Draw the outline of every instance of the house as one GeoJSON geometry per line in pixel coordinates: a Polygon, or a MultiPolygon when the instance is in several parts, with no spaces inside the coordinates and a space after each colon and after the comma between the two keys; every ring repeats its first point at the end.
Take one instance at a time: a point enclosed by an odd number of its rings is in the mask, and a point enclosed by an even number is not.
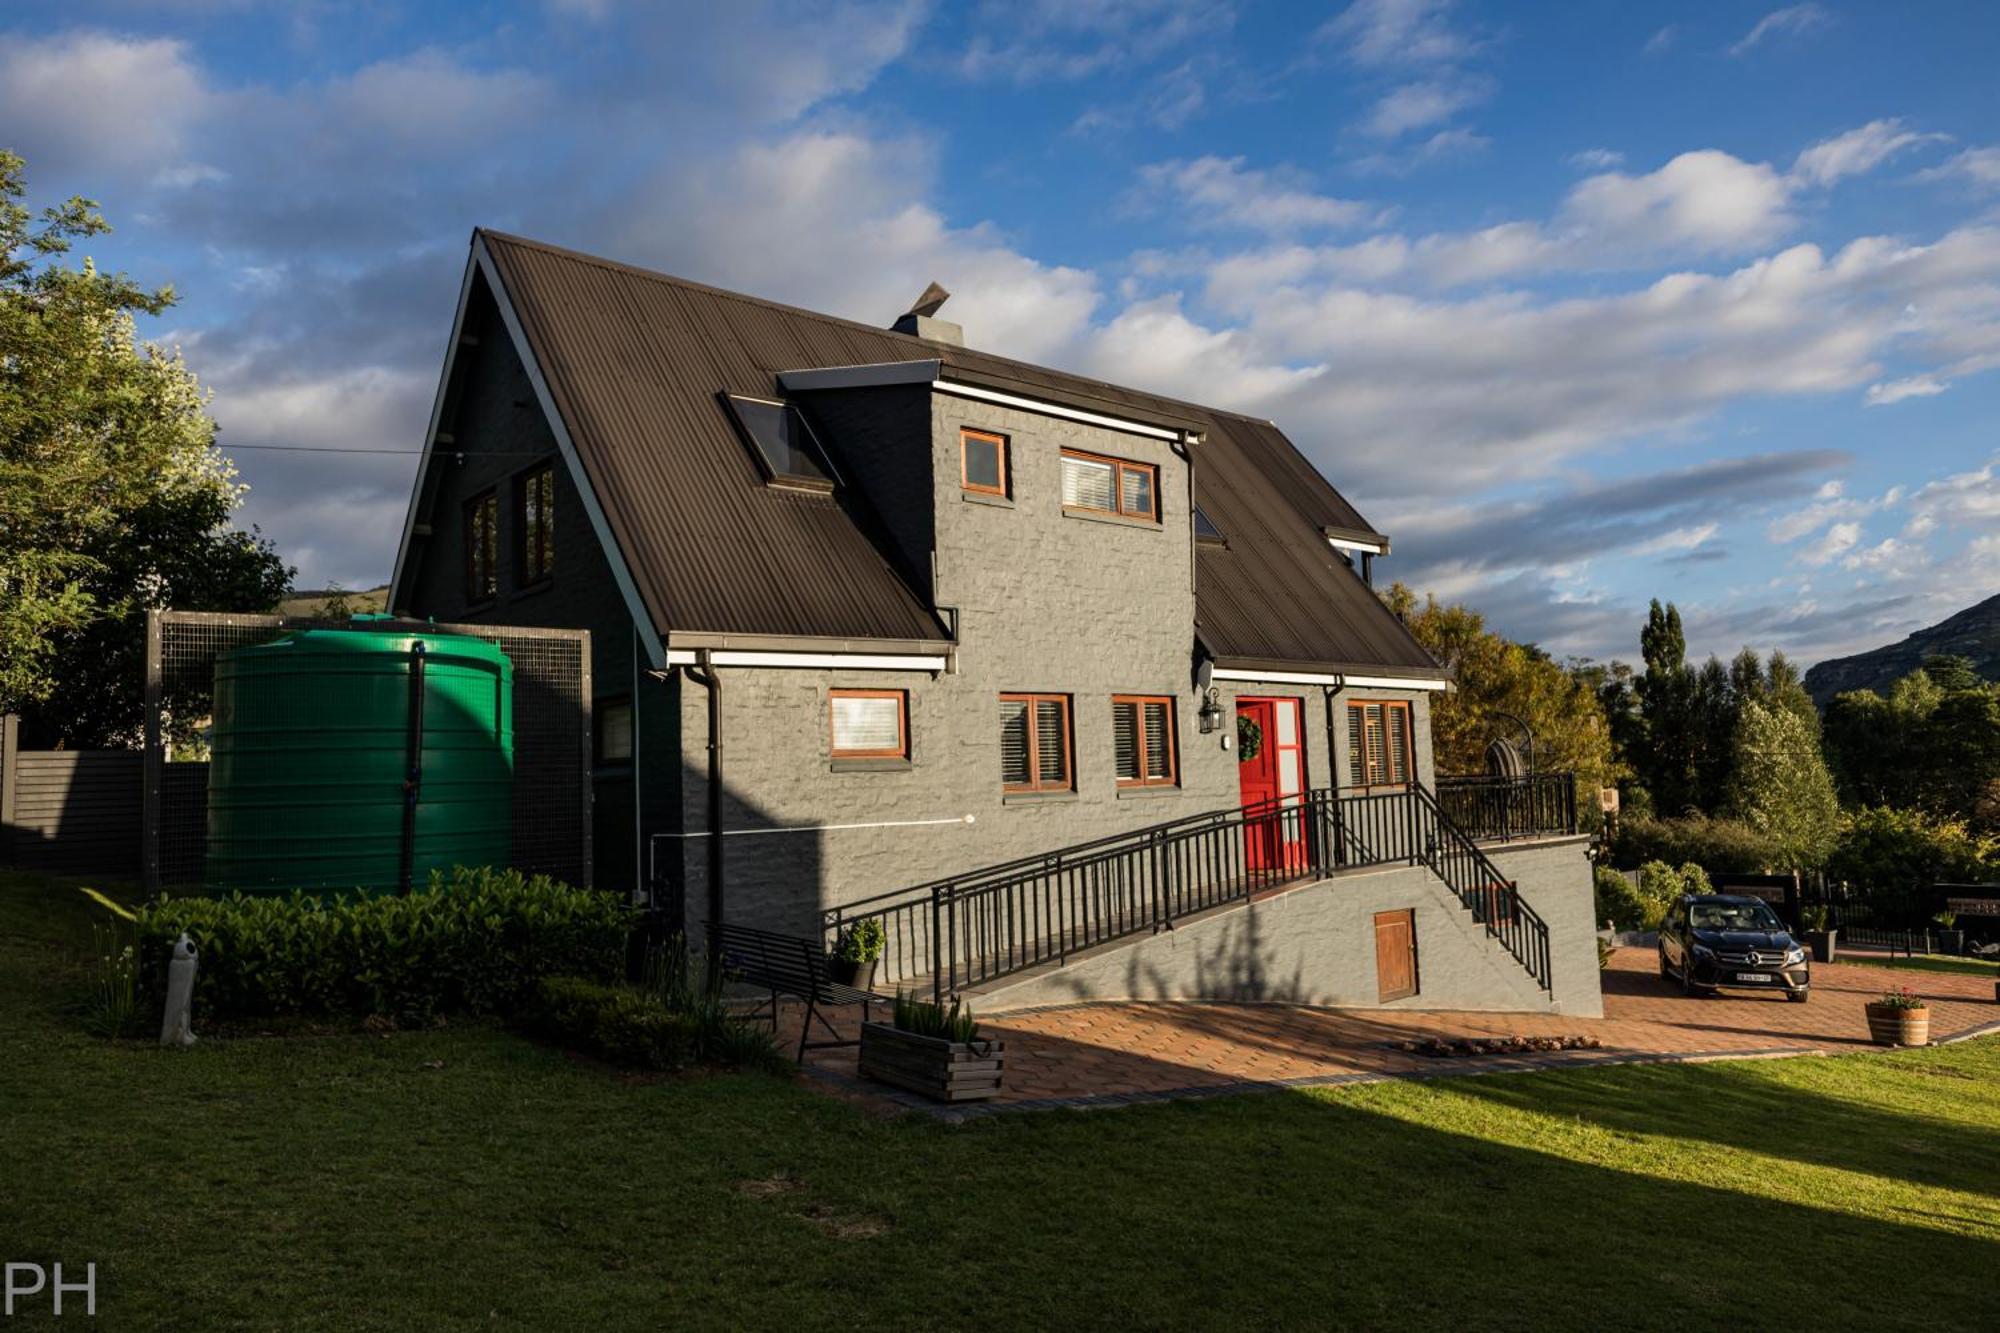
{"type": "Polygon", "coordinates": [[[978,352],[939,314],[939,289],[888,330],[807,312],[495,232],[476,231],[390,593],[395,611],[442,620],[588,628],[593,633],[597,879],[687,912],[813,935],[874,911],[890,928],[893,978],[984,982],[988,1006],[1099,994],[1190,994],[1597,1012],[1590,876],[1580,840],[1563,835],[1481,846],[1438,812],[1428,706],[1448,679],[1372,591],[1372,566],[1391,546],[1272,424],[978,352]]]}

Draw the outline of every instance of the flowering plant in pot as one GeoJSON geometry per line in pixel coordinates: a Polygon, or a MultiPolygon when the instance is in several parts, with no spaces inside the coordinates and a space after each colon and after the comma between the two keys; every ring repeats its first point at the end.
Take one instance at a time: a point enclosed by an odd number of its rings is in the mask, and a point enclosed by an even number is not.
{"type": "Polygon", "coordinates": [[[1929,1044],[1928,1033],[1929,1013],[1925,1000],[1907,987],[1901,987],[1884,993],[1865,1007],[1872,1041],[1887,1046],[1923,1046],[1929,1044]]]}
{"type": "Polygon", "coordinates": [[[871,990],[876,964],[884,952],[886,936],[879,918],[867,917],[854,922],[840,937],[835,950],[830,973],[835,981],[863,990],[871,990]]]}

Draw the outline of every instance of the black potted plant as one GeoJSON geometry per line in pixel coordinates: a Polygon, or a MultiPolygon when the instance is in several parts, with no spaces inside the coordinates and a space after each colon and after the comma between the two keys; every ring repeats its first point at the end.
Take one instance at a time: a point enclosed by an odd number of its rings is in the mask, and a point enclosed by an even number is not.
{"type": "Polygon", "coordinates": [[[1805,942],[1815,962],[1830,963],[1835,962],[1837,929],[1830,927],[1830,910],[1825,904],[1813,904],[1802,907],[1800,915],[1804,929],[1803,933],[1805,942]]]}
{"type": "Polygon", "coordinates": [[[1000,1091],[1004,1061],[1004,1042],[981,1038],[971,1011],[955,996],[947,1006],[898,992],[892,1023],[863,1023],[858,1061],[861,1075],[941,1101],[954,1102],[989,1099],[1000,1091]]]}
{"type": "Polygon", "coordinates": [[[839,937],[829,972],[834,981],[862,990],[871,990],[876,966],[884,951],[885,933],[879,918],[867,917],[856,921],[839,937]]]}
{"type": "Polygon", "coordinates": [[[1956,928],[1957,914],[1949,909],[1933,915],[1932,921],[1938,928],[1929,932],[1936,952],[1951,956],[1964,954],[1965,932],[1956,928]]]}

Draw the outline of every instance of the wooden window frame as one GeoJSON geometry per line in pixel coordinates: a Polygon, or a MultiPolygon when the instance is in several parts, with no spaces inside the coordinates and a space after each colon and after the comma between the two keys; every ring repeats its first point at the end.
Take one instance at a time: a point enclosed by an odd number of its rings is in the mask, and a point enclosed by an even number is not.
{"type": "Polygon", "coordinates": [[[970,427],[961,427],[959,433],[961,461],[961,489],[966,492],[1006,498],[1011,498],[1010,438],[1004,434],[970,427]],[[970,438],[992,443],[998,447],[999,485],[995,487],[970,482],[966,466],[966,443],[970,438]]]}
{"type": "Polygon", "coordinates": [[[1023,784],[1003,783],[1003,794],[1020,794],[1070,792],[1076,790],[1072,699],[1068,694],[1006,692],[999,695],[1000,703],[1019,702],[1027,705],[1029,726],[1027,730],[1029,783],[1023,784]],[[1036,714],[1039,703],[1051,701],[1058,703],[1062,711],[1062,733],[1064,756],[1064,777],[1060,783],[1045,783],[1040,778],[1040,745],[1036,714]]]}
{"type": "Polygon", "coordinates": [[[828,728],[830,757],[834,760],[907,760],[910,755],[908,705],[908,690],[835,688],[828,691],[828,728]],[[898,745],[893,749],[883,750],[844,749],[838,745],[835,729],[833,700],[840,698],[892,698],[898,702],[898,745]]]}
{"type": "Polygon", "coordinates": [[[464,535],[463,565],[465,594],[467,607],[482,607],[496,601],[499,586],[498,495],[496,487],[487,487],[466,500],[463,507],[464,535]],[[480,535],[478,515],[481,507],[491,505],[491,522],[484,541],[485,585],[481,586],[476,577],[478,570],[474,551],[480,535]]]}
{"type": "Polygon", "coordinates": [[[556,494],[554,461],[550,460],[531,467],[518,475],[515,482],[516,562],[517,584],[524,589],[539,587],[553,580],[553,512],[556,494]],[[547,493],[542,514],[543,521],[538,531],[528,523],[528,497],[530,491],[541,478],[547,478],[547,493]],[[542,549],[538,554],[534,548],[538,543],[542,549]],[[539,553],[539,570],[535,565],[539,553]]]}
{"type": "Polygon", "coordinates": [[[1060,457],[1108,465],[1113,468],[1112,489],[1113,508],[1107,509],[1063,502],[1065,512],[1109,515],[1141,522],[1160,523],[1159,465],[1079,450],[1063,448],[1060,457]],[[1134,511],[1125,508],[1123,478],[1127,471],[1145,473],[1149,478],[1148,492],[1152,501],[1150,511],[1134,511]]]}
{"type": "Polygon", "coordinates": [[[1386,790],[1399,791],[1414,785],[1417,779],[1412,706],[1408,700],[1369,699],[1350,701],[1347,705],[1350,721],[1348,732],[1351,748],[1356,732],[1351,719],[1356,711],[1362,714],[1359,735],[1361,750],[1351,750],[1348,757],[1350,778],[1358,755],[1363,780],[1349,789],[1366,792],[1386,790]],[[1379,782],[1370,781],[1372,767],[1367,749],[1367,710],[1374,707],[1382,708],[1384,727],[1384,745],[1390,745],[1391,718],[1400,717],[1399,727],[1406,761],[1406,778],[1398,782],[1387,776],[1392,770],[1386,752],[1382,757],[1384,779],[1379,782]]]}
{"type": "Polygon", "coordinates": [[[1111,701],[1114,712],[1114,776],[1115,772],[1115,740],[1116,710],[1120,704],[1136,705],[1138,724],[1136,743],[1139,776],[1135,778],[1115,777],[1116,786],[1123,788],[1178,786],[1179,777],[1178,762],[1178,720],[1176,702],[1174,696],[1151,696],[1131,694],[1114,694],[1111,701]],[[1149,755],[1146,738],[1145,707],[1152,704],[1165,705],[1167,714],[1168,773],[1163,777],[1148,777],[1149,755]]]}

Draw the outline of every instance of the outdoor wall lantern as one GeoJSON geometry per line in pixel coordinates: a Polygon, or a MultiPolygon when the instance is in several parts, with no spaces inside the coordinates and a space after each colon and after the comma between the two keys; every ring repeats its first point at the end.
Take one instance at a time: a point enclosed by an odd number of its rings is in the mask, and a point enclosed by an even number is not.
{"type": "Polygon", "coordinates": [[[1219,691],[1213,687],[1213,661],[1205,657],[1198,662],[1195,673],[1195,685],[1203,695],[1203,702],[1197,713],[1201,734],[1211,734],[1221,729],[1225,720],[1224,710],[1219,702],[1219,691]]]}

